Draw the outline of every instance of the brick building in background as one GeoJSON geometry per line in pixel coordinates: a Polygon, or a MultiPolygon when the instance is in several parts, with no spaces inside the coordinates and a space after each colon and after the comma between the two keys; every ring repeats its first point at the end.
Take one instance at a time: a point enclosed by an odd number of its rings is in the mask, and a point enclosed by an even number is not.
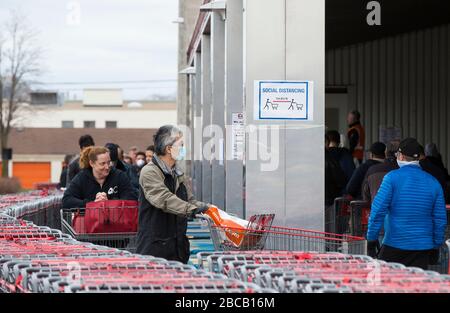
{"type": "MultiPolygon", "coordinates": [[[[59,182],[62,166],[65,155],[79,153],[78,138],[83,135],[89,134],[93,137],[96,145],[104,145],[108,142],[113,142],[119,145],[127,152],[130,147],[137,146],[140,150],[145,151],[146,147],[153,144],[153,135],[159,127],[165,124],[176,124],[177,115],[175,101],[122,101],[121,90],[90,90],[85,93],[83,101],[72,101],[48,103],[40,101],[28,103],[18,117],[16,126],[11,132],[9,142],[13,152],[12,162],[9,163],[9,176],[19,178],[23,188],[30,189],[37,183],[44,182],[59,182]]],[[[50,100],[58,97],[45,97],[50,100]]],[[[40,99],[43,97],[34,97],[40,99]]]]}

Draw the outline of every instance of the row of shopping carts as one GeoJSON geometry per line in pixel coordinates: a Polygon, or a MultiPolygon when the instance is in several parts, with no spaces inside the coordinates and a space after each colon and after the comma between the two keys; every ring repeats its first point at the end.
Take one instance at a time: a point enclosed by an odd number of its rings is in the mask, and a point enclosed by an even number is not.
{"type": "MultiPolygon", "coordinates": [[[[39,198],[28,198],[29,202],[22,203],[7,215],[0,215],[0,289],[6,292],[274,292],[449,292],[449,276],[442,276],[437,273],[374,260],[366,256],[366,242],[363,237],[283,227],[272,226],[273,214],[251,216],[249,225],[245,230],[215,225],[207,216],[192,222],[188,234],[193,239],[206,240],[210,235],[215,251],[199,252],[197,256],[199,270],[187,265],[158,258],[134,255],[120,247],[104,247],[77,240],[68,234],[24,220],[14,218],[14,216],[29,216],[33,212],[45,212],[49,207],[45,201],[55,201],[55,209],[61,204],[57,194],[44,197],[41,193],[39,198]],[[230,233],[244,238],[238,246],[226,239],[230,233]],[[306,253],[289,251],[315,251],[306,253]]],[[[102,207],[87,220],[86,212],[61,210],[61,217],[72,230],[78,230],[77,236],[91,226],[93,220],[101,221],[91,236],[111,235],[103,227],[111,228],[120,225],[119,214],[125,212],[122,206],[113,216],[102,207]],[[114,224],[105,223],[105,217],[114,224]]]]}
{"type": "Polygon", "coordinates": [[[450,275],[441,275],[432,271],[425,271],[418,268],[408,267],[398,264],[375,260],[365,255],[350,255],[339,253],[268,251],[238,251],[202,252],[198,254],[200,268],[207,270],[212,273],[225,275],[231,279],[235,279],[254,284],[266,289],[273,289],[278,292],[301,293],[450,293],[450,275]]]}
{"type": "MultiPolygon", "coordinates": [[[[99,245],[111,247],[132,252],[136,251],[137,205],[122,205],[116,208],[90,208],[86,218],[86,208],[66,209],[61,209],[62,192],[46,184],[40,184],[38,190],[9,195],[0,196],[0,212],[15,217],[31,221],[37,225],[44,225],[56,229],[61,229],[63,233],[68,234],[79,241],[90,242],[99,245]],[[123,217],[134,217],[135,222],[131,223],[123,217]],[[124,229],[116,229],[123,224],[129,225],[124,229]],[[106,224],[104,218],[109,218],[106,224]],[[106,209],[109,214],[104,214],[106,209]],[[94,228],[88,231],[89,227],[94,228]]],[[[210,231],[205,221],[195,219],[189,222],[187,235],[190,240],[193,259],[198,251],[210,251],[214,249],[210,236],[210,231]]]]}
{"type": "Polygon", "coordinates": [[[11,293],[79,293],[86,292],[93,293],[118,292],[122,293],[129,292],[162,293],[171,292],[218,292],[249,293],[274,291],[261,288],[253,284],[229,278],[224,275],[196,269],[192,266],[149,256],[140,256],[121,250],[78,241],[66,234],[48,227],[37,226],[31,222],[15,218],[4,214],[0,214],[0,291],[11,293]]]}
{"type": "Polygon", "coordinates": [[[10,195],[4,195],[0,196],[0,213],[23,219],[29,220],[38,225],[44,226],[48,226],[53,228],[60,229],[60,221],[59,212],[63,195],[61,191],[54,189],[50,190],[44,189],[42,190],[36,190],[10,195]]]}

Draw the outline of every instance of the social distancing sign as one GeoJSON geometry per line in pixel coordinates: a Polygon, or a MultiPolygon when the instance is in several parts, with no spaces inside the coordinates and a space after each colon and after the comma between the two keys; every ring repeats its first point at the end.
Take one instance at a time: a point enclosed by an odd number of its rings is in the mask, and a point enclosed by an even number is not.
{"type": "Polygon", "coordinates": [[[313,81],[255,81],[254,88],[255,88],[254,111],[254,116],[255,120],[294,120],[313,121],[313,81]]]}

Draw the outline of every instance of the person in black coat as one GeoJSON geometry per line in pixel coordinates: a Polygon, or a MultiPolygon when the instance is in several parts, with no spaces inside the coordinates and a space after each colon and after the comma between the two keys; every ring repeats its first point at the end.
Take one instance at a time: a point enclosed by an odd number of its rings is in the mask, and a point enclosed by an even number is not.
{"type": "MultiPolygon", "coordinates": [[[[80,171],[81,170],[79,165],[80,155],[78,155],[77,155],[70,161],[67,170],[66,186],[67,188],[70,184],[72,180],[80,171]]],[[[84,135],[79,138],[79,140],[80,154],[82,153],[83,149],[87,148],[88,147],[95,146],[94,140],[93,140],[92,136],[88,135],[84,135]]]]}
{"type": "Polygon", "coordinates": [[[68,166],[73,157],[72,155],[66,155],[63,162],[62,172],[61,172],[59,184],[58,184],[57,188],[66,188],[67,184],[67,180],[68,166]]]}
{"type": "Polygon", "coordinates": [[[424,151],[425,159],[432,163],[436,166],[440,168],[445,175],[446,177],[446,181],[450,181],[450,176],[447,167],[446,169],[442,160],[442,156],[439,151],[435,143],[430,143],[425,146],[424,151]]]}
{"type": "Polygon", "coordinates": [[[339,164],[331,155],[329,151],[325,150],[325,205],[328,206],[333,205],[334,199],[342,195],[341,193],[343,188],[345,187],[345,175],[341,168],[339,164]]]}
{"type": "Polygon", "coordinates": [[[111,167],[111,162],[108,149],[104,147],[88,147],[81,152],[80,159],[80,166],[81,170],[74,178],[68,188],[65,192],[62,201],[63,208],[84,208],[88,202],[94,201],[113,200],[117,199],[126,200],[137,200],[137,192],[132,186],[126,173],[115,169],[111,167]]]}
{"type": "MultiPolygon", "coordinates": [[[[325,203],[326,209],[333,205],[335,198],[342,195],[342,191],[345,186],[346,182],[345,174],[337,160],[335,160],[330,152],[325,148],[325,203]]],[[[325,147],[327,148],[330,144],[330,138],[327,133],[325,136],[325,147]]]]}
{"type": "Polygon", "coordinates": [[[383,163],[378,164],[371,166],[368,170],[364,179],[363,186],[363,200],[371,202],[373,201],[380,187],[384,177],[387,173],[391,171],[400,168],[398,167],[396,154],[398,151],[399,142],[395,141],[391,141],[388,145],[386,149],[386,157],[383,163]]]}
{"type": "MultiPolygon", "coordinates": [[[[443,189],[445,201],[449,204],[450,198],[449,191],[447,187],[448,177],[448,173],[447,169],[443,165],[442,161],[438,162],[439,158],[434,154],[429,153],[430,150],[427,151],[427,148],[424,149],[421,145],[420,147],[421,151],[420,158],[419,162],[422,169],[430,174],[436,178],[440,184],[443,189]],[[428,152],[428,157],[427,155],[428,152]]],[[[427,147],[429,148],[430,143],[427,147]]],[[[437,152],[437,147],[436,150],[437,152]]]]}
{"type": "Polygon", "coordinates": [[[104,146],[110,151],[110,156],[112,164],[114,168],[126,173],[132,185],[136,190],[137,195],[139,192],[139,178],[135,169],[133,166],[122,161],[119,157],[119,149],[120,149],[119,145],[112,143],[108,143],[104,146]]]}
{"type": "Polygon", "coordinates": [[[339,147],[340,145],[340,136],[339,132],[334,130],[329,130],[331,131],[327,131],[326,135],[329,141],[329,143],[326,148],[330,153],[333,158],[338,162],[341,168],[345,175],[346,183],[350,180],[355,170],[355,166],[352,155],[348,149],[343,147],[339,147]]]}
{"type": "Polygon", "coordinates": [[[386,145],[380,142],[376,142],[371,145],[370,150],[370,155],[371,155],[370,159],[366,161],[360,166],[356,169],[346,187],[347,193],[356,199],[362,199],[362,190],[364,181],[366,174],[370,167],[377,164],[384,162],[385,156],[386,145]]]}

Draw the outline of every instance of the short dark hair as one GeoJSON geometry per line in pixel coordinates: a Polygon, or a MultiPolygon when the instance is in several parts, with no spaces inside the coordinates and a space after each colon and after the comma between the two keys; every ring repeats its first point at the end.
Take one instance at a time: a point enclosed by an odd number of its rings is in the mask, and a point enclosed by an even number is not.
{"type": "Polygon", "coordinates": [[[69,164],[73,157],[73,155],[67,154],[69,155],[65,155],[64,162],[67,164],[69,164]]]}
{"type": "Polygon", "coordinates": [[[374,157],[384,159],[385,157],[386,146],[384,143],[380,142],[374,142],[370,147],[369,151],[371,152],[374,157]]]}
{"type": "Polygon", "coordinates": [[[155,150],[155,149],[154,145],[151,145],[147,147],[146,150],[146,151],[150,151],[154,152],[155,150]]]}
{"type": "Polygon", "coordinates": [[[140,155],[144,156],[144,159],[146,157],[145,152],[141,151],[140,151],[136,153],[136,156],[140,155]]]}
{"type": "Polygon", "coordinates": [[[352,110],[351,113],[352,114],[353,114],[356,120],[356,121],[360,121],[360,116],[361,118],[360,112],[356,110],[352,110]]]}
{"type": "Polygon", "coordinates": [[[334,130],[329,130],[331,131],[327,131],[326,134],[330,142],[334,142],[338,144],[340,144],[340,133],[338,131],[334,130]]]}
{"type": "Polygon", "coordinates": [[[395,157],[397,152],[398,152],[399,145],[399,141],[393,140],[388,143],[386,147],[386,157],[390,157],[391,158],[395,157]]]}
{"type": "Polygon", "coordinates": [[[119,159],[118,150],[119,145],[112,143],[109,143],[105,144],[105,146],[110,152],[110,157],[111,161],[115,162],[116,161],[119,159]]]}
{"type": "Polygon", "coordinates": [[[93,140],[92,136],[87,134],[88,135],[84,135],[79,138],[79,143],[80,149],[83,149],[90,146],[95,146],[94,140],[93,140]]]}

